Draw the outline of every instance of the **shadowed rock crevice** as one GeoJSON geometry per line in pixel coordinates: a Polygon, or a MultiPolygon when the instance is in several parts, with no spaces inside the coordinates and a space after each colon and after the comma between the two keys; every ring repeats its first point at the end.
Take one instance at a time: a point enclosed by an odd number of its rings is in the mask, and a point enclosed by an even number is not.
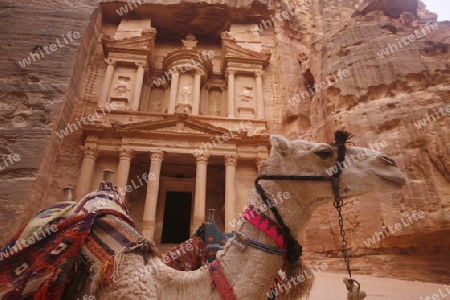
{"type": "Polygon", "coordinates": [[[402,13],[406,12],[410,13],[417,17],[418,0],[365,0],[363,4],[359,7],[357,9],[353,15],[353,17],[356,16],[365,15],[369,13],[377,10],[381,10],[384,14],[384,15],[395,18],[399,18],[402,13]]]}

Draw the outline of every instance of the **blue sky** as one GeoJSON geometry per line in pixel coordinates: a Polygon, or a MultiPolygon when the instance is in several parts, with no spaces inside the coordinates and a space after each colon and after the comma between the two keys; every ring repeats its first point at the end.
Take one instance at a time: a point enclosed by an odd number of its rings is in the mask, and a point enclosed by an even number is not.
{"type": "Polygon", "coordinates": [[[450,1],[448,0],[422,0],[422,2],[426,5],[428,10],[433,12],[438,13],[438,20],[441,21],[446,20],[450,20],[450,1]]]}

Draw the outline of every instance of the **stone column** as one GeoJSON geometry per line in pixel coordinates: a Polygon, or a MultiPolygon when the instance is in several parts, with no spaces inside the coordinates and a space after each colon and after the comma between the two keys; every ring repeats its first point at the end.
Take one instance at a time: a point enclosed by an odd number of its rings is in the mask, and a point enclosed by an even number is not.
{"type": "Polygon", "coordinates": [[[201,154],[196,157],[196,185],[195,194],[194,211],[192,229],[195,231],[205,220],[206,198],[207,176],[207,171],[209,154],[201,154]]]}
{"type": "Polygon", "coordinates": [[[180,76],[177,70],[173,70],[171,71],[172,75],[171,86],[170,96],[170,100],[168,110],[168,114],[174,114],[177,98],[179,86],[179,80],[180,80],[179,76],[180,76]]]}
{"type": "Polygon", "coordinates": [[[133,111],[138,111],[139,107],[140,100],[142,92],[144,78],[144,74],[146,63],[144,62],[137,62],[136,64],[138,68],[137,67],[136,76],[136,81],[135,85],[134,98],[129,108],[133,111]]]}
{"type": "Polygon", "coordinates": [[[225,167],[226,165],[225,180],[225,232],[230,232],[235,229],[231,226],[229,222],[231,222],[235,219],[239,217],[236,212],[237,211],[236,206],[236,176],[237,156],[225,156],[225,167]]]}
{"type": "Polygon", "coordinates": [[[90,192],[91,192],[91,188],[92,180],[94,174],[95,168],[95,162],[97,155],[97,149],[89,147],[84,147],[83,149],[84,155],[81,167],[75,195],[76,199],[83,197],[90,192]]]}
{"type": "Polygon", "coordinates": [[[194,95],[192,109],[192,115],[199,115],[200,100],[201,92],[201,78],[202,72],[201,70],[197,70],[195,71],[194,88],[194,95]]]}
{"type": "Polygon", "coordinates": [[[130,167],[132,156],[132,152],[129,150],[122,150],[119,154],[119,160],[117,176],[116,183],[115,185],[120,188],[122,188],[123,192],[126,193],[126,187],[129,175],[130,167]]]}
{"type": "Polygon", "coordinates": [[[110,93],[111,85],[113,78],[115,67],[116,61],[109,58],[104,60],[107,64],[107,66],[105,76],[103,82],[98,101],[98,106],[100,107],[104,107],[108,100],[109,95],[110,93]]]}
{"type": "Polygon", "coordinates": [[[260,70],[259,70],[255,72],[256,86],[256,90],[257,110],[257,118],[260,119],[264,119],[265,117],[264,97],[263,94],[263,86],[262,77],[264,72],[260,70]]]}
{"type": "Polygon", "coordinates": [[[237,72],[237,70],[233,69],[227,69],[228,79],[228,117],[234,118],[235,116],[235,76],[237,72]]]}
{"type": "Polygon", "coordinates": [[[156,209],[159,191],[160,173],[164,156],[164,152],[154,152],[150,154],[151,166],[150,164],[149,174],[154,174],[154,179],[148,181],[146,199],[144,208],[143,221],[143,227],[142,231],[144,237],[150,240],[154,240],[154,236],[156,215],[156,209]]]}

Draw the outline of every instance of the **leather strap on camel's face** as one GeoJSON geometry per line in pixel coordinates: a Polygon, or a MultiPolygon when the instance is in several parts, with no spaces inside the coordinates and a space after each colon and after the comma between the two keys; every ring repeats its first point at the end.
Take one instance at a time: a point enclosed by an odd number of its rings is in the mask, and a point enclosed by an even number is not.
{"type": "MultiPolygon", "coordinates": [[[[261,197],[269,206],[276,219],[278,225],[288,241],[288,246],[286,258],[289,264],[295,264],[302,254],[302,247],[294,237],[293,238],[289,227],[284,222],[278,210],[267,195],[259,182],[262,180],[277,180],[322,181],[331,181],[333,192],[335,197],[335,201],[341,201],[339,179],[343,169],[338,167],[338,172],[331,176],[296,176],[274,175],[259,175],[255,181],[255,186],[257,191],[261,197]]],[[[345,131],[335,131],[335,142],[331,145],[338,148],[337,149],[338,154],[336,164],[337,166],[342,165],[345,160],[346,152],[346,144],[351,137],[351,134],[345,131]]]]}

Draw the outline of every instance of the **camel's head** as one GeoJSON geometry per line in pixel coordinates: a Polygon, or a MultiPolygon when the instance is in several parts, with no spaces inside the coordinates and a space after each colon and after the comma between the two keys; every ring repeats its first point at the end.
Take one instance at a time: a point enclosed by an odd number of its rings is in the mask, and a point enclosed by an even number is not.
{"type": "MultiPolygon", "coordinates": [[[[283,136],[273,135],[270,139],[272,144],[271,155],[261,169],[261,175],[286,175],[309,176],[331,176],[336,173],[341,166],[337,166],[338,148],[325,143],[315,143],[302,140],[290,141],[283,136]]],[[[390,190],[402,188],[406,181],[405,177],[399,169],[394,160],[388,157],[383,153],[372,149],[348,146],[346,151],[345,162],[340,175],[340,195],[344,198],[358,196],[376,190],[390,190]]],[[[307,193],[310,199],[315,203],[332,201],[334,197],[330,182],[301,181],[290,181],[290,187],[300,186],[303,194],[307,193]]]]}

